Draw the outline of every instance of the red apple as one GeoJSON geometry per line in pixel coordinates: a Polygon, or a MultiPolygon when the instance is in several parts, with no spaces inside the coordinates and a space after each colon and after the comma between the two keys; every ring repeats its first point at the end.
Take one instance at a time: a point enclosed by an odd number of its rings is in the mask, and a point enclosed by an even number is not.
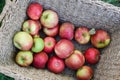
{"type": "Polygon", "coordinates": [[[19,51],[17,54],[15,59],[17,64],[20,66],[25,67],[29,66],[33,61],[33,53],[30,51],[19,51]]]}
{"type": "Polygon", "coordinates": [[[92,45],[96,47],[97,48],[103,48],[109,45],[110,41],[110,35],[104,30],[99,29],[101,30],[96,30],[96,33],[95,34],[91,36],[91,41],[92,45]]]}
{"type": "Polygon", "coordinates": [[[53,28],[48,28],[44,27],[43,30],[46,35],[51,37],[55,37],[58,33],[59,25],[57,25],[53,28]]]}
{"type": "Polygon", "coordinates": [[[47,28],[53,28],[57,25],[59,20],[58,21],[58,16],[56,12],[52,10],[45,10],[42,14],[41,19],[40,20],[42,25],[47,28]]]}
{"type": "Polygon", "coordinates": [[[80,69],[78,69],[76,74],[77,80],[91,80],[91,79],[93,76],[93,69],[91,67],[87,66],[85,66],[81,67],[80,69]]]}
{"type": "Polygon", "coordinates": [[[64,70],[65,66],[64,61],[61,59],[55,56],[52,56],[48,61],[48,65],[47,66],[50,71],[56,73],[60,73],[64,70]]]}
{"type": "Polygon", "coordinates": [[[33,44],[33,39],[31,35],[26,32],[22,31],[19,32],[18,32],[14,35],[13,42],[15,47],[21,50],[26,50],[24,51],[29,50],[32,48],[33,44]]]}
{"type": "Polygon", "coordinates": [[[90,37],[89,30],[87,27],[80,27],[76,29],[75,34],[75,40],[80,44],[86,44],[90,41],[90,37]]]}
{"type": "Polygon", "coordinates": [[[32,3],[28,6],[27,11],[27,15],[33,20],[38,20],[41,16],[43,9],[42,5],[38,3],[32,3]]]}
{"type": "Polygon", "coordinates": [[[44,40],[44,45],[45,43],[44,50],[45,52],[49,54],[50,53],[53,51],[56,43],[56,40],[52,37],[45,37],[44,40]]]}
{"type": "Polygon", "coordinates": [[[57,43],[55,46],[54,50],[56,54],[59,58],[67,58],[68,57],[73,53],[74,47],[73,43],[69,40],[65,39],[62,39],[58,42],[57,43]]]}
{"type": "Polygon", "coordinates": [[[40,68],[41,69],[45,68],[46,64],[48,60],[48,55],[44,52],[41,52],[34,54],[33,61],[33,66],[36,68],[40,68]]]}
{"type": "Polygon", "coordinates": [[[85,55],[86,62],[88,62],[90,64],[94,64],[98,63],[98,62],[100,59],[100,53],[98,49],[92,48],[88,48],[85,52],[84,56],[85,55]]]}
{"type": "Polygon", "coordinates": [[[38,34],[40,29],[41,29],[41,26],[39,22],[32,20],[28,20],[24,22],[22,28],[22,30],[27,32],[34,36],[35,35],[37,35],[38,34]]]}
{"type": "Polygon", "coordinates": [[[78,50],[74,50],[74,51],[69,57],[65,59],[65,62],[66,66],[70,68],[71,69],[76,70],[83,66],[85,62],[85,59],[83,54],[81,54],[83,53],[78,50]]]}
{"type": "Polygon", "coordinates": [[[66,39],[72,40],[74,36],[74,25],[72,23],[66,22],[67,23],[63,23],[60,27],[59,32],[60,37],[66,39]]]}

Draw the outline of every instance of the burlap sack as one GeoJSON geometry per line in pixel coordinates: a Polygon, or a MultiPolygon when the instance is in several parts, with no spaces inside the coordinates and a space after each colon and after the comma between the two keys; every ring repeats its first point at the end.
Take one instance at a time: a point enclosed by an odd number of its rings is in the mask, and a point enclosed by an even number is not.
{"type": "MultiPolygon", "coordinates": [[[[95,74],[94,76],[94,80],[120,80],[120,32],[120,8],[114,6],[103,2],[98,0],[34,0],[32,1],[36,1],[40,3],[44,6],[45,9],[52,9],[56,11],[59,15],[61,21],[69,21],[75,24],[76,27],[78,27],[82,25],[86,26],[90,28],[94,28],[92,27],[99,29],[101,28],[107,30],[110,34],[112,39],[110,44],[107,48],[103,49],[101,53],[102,53],[100,62],[94,67],[95,74]]],[[[16,31],[20,31],[22,23],[26,18],[26,9],[28,5],[31,1],[29,0],[6,0],[6,5],[3,10],[3,11],[0,16],[0,21],[2,22],[2,26],[0,28],[0,72],[1,72],[7,75],[15,78],[15,80],[75,80],[75,72],[71,70],[67,69],[62,73],[60,74],[56,74],[52,73],[47,70],[36,69],[32,67],[30,67],[24,68],[17,65],[14,60],[15,54],[16,56],[14,45],[13,47],[12,40],[13,36],[16,31]]],[[[75,42],[74,42],[76,49],[83,50],[87,49],[89,44],[84,46],[82,45],[80,45],[75,42]]]]}

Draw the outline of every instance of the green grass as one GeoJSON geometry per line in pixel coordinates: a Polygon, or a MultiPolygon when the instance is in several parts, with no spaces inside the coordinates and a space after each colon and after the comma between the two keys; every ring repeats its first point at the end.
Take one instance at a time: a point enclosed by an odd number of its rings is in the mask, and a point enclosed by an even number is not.
{"type": "Polygon", "coordinates": [[[0,80],[15,80],[15,79],[5,75],[1,73],[0,74],[0,80]]]}
{"type": "Polygon", "coordinates": [[[0,14],[2,12],[3,8],[5,5],[5,0],[0,0],[0,14]]]}
{"type": "Polygon", "coordinates": [[[107,2],[116,6],[120,7],[120,0],[101,0],[107,2]]]}

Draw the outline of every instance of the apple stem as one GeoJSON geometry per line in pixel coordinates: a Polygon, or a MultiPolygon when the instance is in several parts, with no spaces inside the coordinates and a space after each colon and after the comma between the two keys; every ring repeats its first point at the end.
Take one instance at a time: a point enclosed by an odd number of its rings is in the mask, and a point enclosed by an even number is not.
{"type": "Polygon", "coordinates": [[[90,35],[94,35],[96,32],[95,28],[92,28],[89,32],[90,35]]]}

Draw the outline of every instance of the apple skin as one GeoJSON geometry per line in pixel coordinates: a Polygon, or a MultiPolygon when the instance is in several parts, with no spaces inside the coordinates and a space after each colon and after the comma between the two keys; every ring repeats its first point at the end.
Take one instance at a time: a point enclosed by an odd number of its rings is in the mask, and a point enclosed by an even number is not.
{"type": "Polygon", "coordinates": [[[65,39],[61,39],[61,40],[57,42],[54,49],[55,53],[59,58],[63,58],[64,59],[68,57],[73,53],[74,49],[74,44],[69,40],[65,39]]]}
{"type": "Polygon", "coordinates": [[[62,72],[63,70],[64,72],[65,65],[63,59],[60,58],[56,56],[54,56],[50,57],[50,59],[48,61],[48,62],[47,66],[50,71],[57,74],[62,72]]]}
{"type": "Polygon", "coordinates": [[[26,67],[30,65],[33,61],[33,53],[30,51],[19,51],[16,56],[15,60],[18,65],[24,67],[26,67]]]}
{"type": "Polygon", "coordinates": [[[43,27],[43,31],[47,36],[52,37],[54,37],[58,34],[59,30],[58,32],[59,28],[59,25],[57,25],[53,28],[49,28],[43,27]]]}
{"type": "Polygon", "coordinates": [[[23,23],[22,30],[27,32],[31,34],[33,36],[38,34],[40,29],[41,29],[41,26],[39,22],[32,20],[27,20],[23,23]]]}
{"type": "Polygon", "coordinates": [[[83,53],[78,50],[74,50],[74,51],[69,57],[65,59],[65,62],[66,66],[70,68],[71,69],[76,70],[83,66],[85,62],[85,59],[83,54],[81,54],[83,53]]]}
{"type": "Polygon", "coordinates": [[[78,69],[76,74],[77,80],[91,80],[91,79],[93,76],[93,69],[91,67],[87,66],[85,66],[81,67],[80,69],[78,69]]]}
{"type": "Polygon", "coordinates": [[[40,21],[43,26],[47,28],[53,28],[57,25],[59,20],[58,17],[57,13],[55,11],[51,10],[45,10],[42,14],[40,21]]]}
{"type": "Polygon", "coordinates": [[[52,37],[45,37],[44,40],[44,45],[45,43],[44,50],[45,52],[49,54],[54,51],[55,43],[56,45],[56,40],[52,37]]]}
{"type": "Polygon", "coordinates": [[[44,48],[44,40],[42,38],[38,37],[34,37],[33,39],[33,43],[34,43],[32,47],[32,51],[36,53],[41,52],[44,48]]]}
{"type": "Polygon", "coordinates": [[[59,32],[59,36],[64,39],[72,40],[74,36],[74,25],[73,24],[69,22],[67,22],[63,23],[60,27],[59,32]]]}
{"type": "Polygon", "coordinates": [[[95,31],[97,32],[95,34],[91,36],[91,42],[94,47],[99,48],[103,48],[109,45],[110,41],[110,37],[109,34],[104,30],[100,29],[95,31]]]}
{"type": "Polygon", "coordinates": [[[87,63],[91,64],[95,64],[99,62],[100,58],[100,53],[98,49],[94,48],[89,48],[85,51],[84,55],[87,63]]]}
{"type": "Polygon", "coordinates": [[[14,46],[19,49],[22,50],[26,50],[24,51],[29,50],[30,50],[33,44],[33,39],[31,35],[26,32],[22,31],[18,32],[14,35],[13,40],[14,46]]]}
{"type": "Polygon", "coordinates": [[[35,54],[34,53],[33,62],[33,66],[36,68],[41,69],[45,68],[46,64],[48,60],[48,55],[44,52],[43,51],[35,54]]]}
{"type": "Polygon", "coordinates": [[[76,29],[75,32],[75,40],[80,44],[87,44],[90,40],[90,36],[89,29],[86,27],[80,27],[76,29]]]}
{"type": "Polygon", "coordinates": [[[42,5],[38,3],[32,3],[28,6],[27,11],[27,15],[33,20],[37,20],[41,17],[43,9],[42,5]]]}

